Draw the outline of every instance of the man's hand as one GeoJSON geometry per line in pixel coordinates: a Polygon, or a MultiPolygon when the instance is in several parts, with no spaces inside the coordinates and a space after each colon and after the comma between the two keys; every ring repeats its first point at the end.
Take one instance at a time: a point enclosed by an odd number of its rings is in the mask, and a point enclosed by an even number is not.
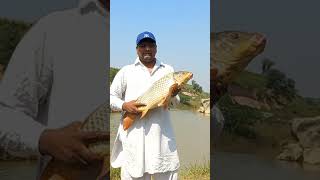
{"type": "Polygon", "coordinates": [[[181,91],[181,87],[178,86],[178,84],[174,84],[171,88],[172,88],[172,95],[170,96],[174,97],[181,91]]]}
{"type": "Polygon", "coordinates": [[[138,109],[139,106],[145,106],[145,104],[140,103],[136,103],[136,101],[134,100],[132,101],[131,101],[123,103],[122,108],[125,111],[129,113],[132,113],[137,114],[141,112],[138,109]]]}
{"type": "Polygon", "coordinates": [[[214,68],[212,69],[211,70],[211,88],[210,86],[212,96],[213,96],[211,101],[212,101],[210,105],[216,104],[219,99],[226,93],[228,89],[228,85],[224,84],[220,81],[219,82],[218,69],[214,68]]]}
{"type": "Polygon", "coordinates": [[[103,157],[98,156],[97,154],[93,153],[88,149],[86,145],[98,141],[109,141],[110,137],[109,133],[95,132],[84,132],[80,130],[81,122],[75,122],[63,128],[57,129],[50,129],[46,130],[41,134],[39,142],[39,147],[40,153],[50,155],[54,158],[61,161],[68,163],[81,163],[85,165],[103,160],[103,157]]]}

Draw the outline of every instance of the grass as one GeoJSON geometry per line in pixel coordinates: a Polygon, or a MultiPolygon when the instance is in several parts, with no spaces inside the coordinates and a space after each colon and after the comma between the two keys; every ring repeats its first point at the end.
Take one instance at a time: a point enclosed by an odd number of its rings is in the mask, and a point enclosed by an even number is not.
{"type": "Polygon", "coordinates": [[[197,165],[199,164],[190,165],[181,169],[179,175],[179,179],[184,180],[196,180],[194,179],[209,180],[210,178],[210,162],[208,162],[203,164],[197,165]]]}
{"type": "MultiPolygon", "coordinates": [[[[181,168],[179,171],[179,180],[196,180],[194,179],[209,180],[210,178],[210,163],[208,162],[203,164],[197,165],[199,164],[190,165],[186,167],[181,168]]],[[[112,180],[120,180],[120,168],[115,169],[113,168],[112,167],[110,176],[112,180]]]]}
{"type": "Polygon", "coordinates": [[[120,168],[111,168],[110,175],[110,179],[115,180],[120,180],[120,171],[121,173],[120,168]]]}

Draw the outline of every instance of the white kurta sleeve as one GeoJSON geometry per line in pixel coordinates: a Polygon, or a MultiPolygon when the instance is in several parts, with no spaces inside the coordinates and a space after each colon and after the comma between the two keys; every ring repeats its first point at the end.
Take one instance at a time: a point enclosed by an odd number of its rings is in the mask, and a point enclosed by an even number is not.
{"type": "Polygon", "coordinates": [[[29,147],[34,149],[38,149],[38,144],[39,138],[45,126],[37,121],[38,111],[39,107],[46,100],[52,84],[52,64],[51,60],[46,53],[46,35],[44,22],[40,21],[31,28],[26,34],[16,48],[12,56],[5,74],[0,85],[0,129],[1,133],[0,136],[7,136],[9,134],[15,134],[15,137],[18,137],[20,141],[29,147]]]}
{"type": "Polygon", "coordinates": [[[212,126],[211,131],[213,131],[213,136],[211,138],[215,141],[217,141],[219,137],[223,130],[225,120],[222,113],[218,107],[214,106],[213,106],[211,110],[211,120],[212,118],[211,124],[212,122],[211,128],[212,126]]]}
{"type": "Polygon", "coordinates": [[[126,82],[125,75],[123,67],[115,76],[110,88],[110,103],[111,109],[116,110],[122,110],[122,106],[124,102],[124,95],[126,88],[126,82]]]}
{"type": "Polygon", "coordinates": [[[172,98],[171,99],[170,104],[174,109],[180,102],[180,97],[177,95],[175,96],[172,98]]]}

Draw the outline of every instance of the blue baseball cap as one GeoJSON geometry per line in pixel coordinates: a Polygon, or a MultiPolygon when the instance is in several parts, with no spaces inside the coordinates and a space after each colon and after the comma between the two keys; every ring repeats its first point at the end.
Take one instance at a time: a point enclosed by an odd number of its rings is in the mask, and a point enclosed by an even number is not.
{"type": "Polygon", "coordinates": [[[151,32],[146,31],[141,33],[137,36],[136,42],[137,46],[142,40],[146,39],[150,39],[154,41],[155,44],[156,42],[156,40],[154,36],[151,32]]]}

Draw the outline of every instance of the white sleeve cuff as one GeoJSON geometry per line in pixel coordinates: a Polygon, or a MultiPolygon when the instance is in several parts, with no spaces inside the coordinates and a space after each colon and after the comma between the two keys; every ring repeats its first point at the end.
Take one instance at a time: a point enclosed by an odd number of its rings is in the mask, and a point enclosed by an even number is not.
{"type": "Polygon", "coordinates": [[[180,98],[177,94],[175,97],[171,98],[171,103],[170,101],[171,106],[175,108],[180,102],[180,98]]]}
{"type": "Polygon", "coordinates": [[[110,101],[111,109],[114,110],[121,110],[122,112],[122,106],[124,102],[124,101],[119,98],[118,98],[114,96],[110,96],[110,101]]]}
{"type": "Polygon", "coordinates": [[[13,109],[0,106],[0,115],[2,119],[3,117],[2,121],[0,131],[5,134],[11,135],[13,141],[18,141],[15,143],[20,143],[29,148],[38,152],[39,152],[39,139],[41,135],[41,134],[46,128],[47,127],[43,125],[36,121],[32,118],[21,112],[13,110],[13,109]]]}

